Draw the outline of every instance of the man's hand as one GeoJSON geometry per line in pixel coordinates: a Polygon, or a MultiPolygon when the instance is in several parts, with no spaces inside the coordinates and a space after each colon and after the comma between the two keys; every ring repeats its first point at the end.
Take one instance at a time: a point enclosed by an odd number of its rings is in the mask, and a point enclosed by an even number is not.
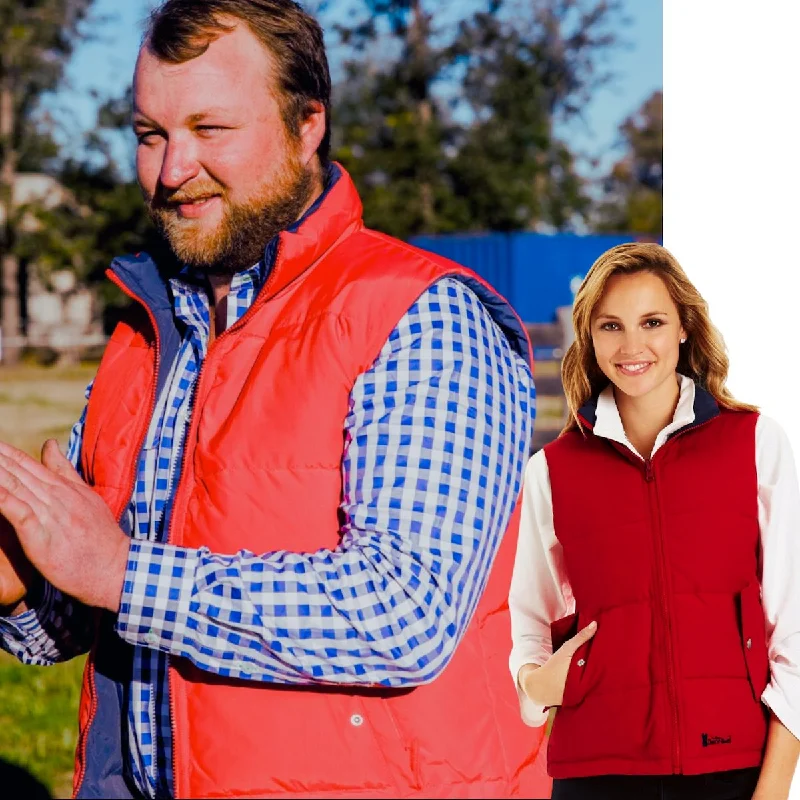
{"type": "Polygon", "coordinates": [[[597,628],[597,622],[591,622],[573,637],[565,642],[542,666],[527,664],[520,669],[518,677],[519,684],[528,698],[535,704],[546,708],[561,705],[568,671],[572,658],[579,647],[595,635],[597,628]]]}
{"type": "Polygon", "coordinates": [[[89,605],[118,611],[130,543],[102,499],[84,483],[53,440],[48,440],[42,449],[42,464],[8,444],[0,443],[0,512],[14,528],[25,556],[41,574],[64,593],[89,605]]]}
{"type": "Polygon", "coordinates": [[[7,616],[17,613],[19,607],[28,592],[35,575],[35,570],[23,552],[13,526],[0,514],[0,615],[7,616]]]}

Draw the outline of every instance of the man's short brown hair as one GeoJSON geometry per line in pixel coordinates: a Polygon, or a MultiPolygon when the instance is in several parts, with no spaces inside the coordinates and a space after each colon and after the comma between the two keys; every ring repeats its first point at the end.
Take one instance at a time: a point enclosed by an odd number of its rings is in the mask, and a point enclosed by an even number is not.
{"type": "Polygon", "coordinates": [[[233,28],[227,20],[234,19],[243,21],[267,49],[277,66],[279,99],[283,121],[292,135],[299,136],[301,125],[310,112],[309,101],[317,101],[325,107],[326,131],[317,151],[323,170],[327,167],[330,150],[330,104],[331,82],[322,31],[318,23],[293,0],[167,0],[151,12],[144,43],[156,57],[168,63],[183,63],[203,54],[212,41],[233,28]]]}

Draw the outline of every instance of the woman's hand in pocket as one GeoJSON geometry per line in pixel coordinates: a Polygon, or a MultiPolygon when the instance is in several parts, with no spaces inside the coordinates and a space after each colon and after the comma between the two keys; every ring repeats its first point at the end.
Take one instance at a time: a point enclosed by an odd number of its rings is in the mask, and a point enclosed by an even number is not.
{"type": "Polygon", "coordinates": [[[549,707],[561,705],[569,667],[575,652],[594,635],[597,629],[597,623],[593,621],[564,643],[542,666],[527,664],[522,667],[518,674],[518,682],[528,699],[537,706],[549,707]]]}

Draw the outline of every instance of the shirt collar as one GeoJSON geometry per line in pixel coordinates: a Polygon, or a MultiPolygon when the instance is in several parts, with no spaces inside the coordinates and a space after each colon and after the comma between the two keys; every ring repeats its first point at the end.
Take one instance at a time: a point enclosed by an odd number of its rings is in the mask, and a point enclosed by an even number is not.
{"type": "MultiPolygon", "coordinates": [[[[596,408],[596,418],[593,431],[595,435],[620,443],[641,457],[627,438],[614,397],[613,384],[610,384],[598,397],[596,408]]],[[[679,375],[679,398],[672,421],[657,435],[651,458],[673,433],[695,422],[695,397],[696,389],[694,381],[687,376],[679,375]]]]}

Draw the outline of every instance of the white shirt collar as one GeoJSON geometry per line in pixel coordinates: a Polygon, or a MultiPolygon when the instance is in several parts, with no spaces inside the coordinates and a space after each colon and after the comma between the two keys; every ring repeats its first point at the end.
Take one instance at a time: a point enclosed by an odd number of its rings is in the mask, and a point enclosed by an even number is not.
{"type": "MultiPolygon", "coordinates": [[[[626,436],[613,393],[613,384],[610,384],[598,397],[594,430],[595,435],[621,443],[637,455],[642,457],[630,442],[626,436]]],[[[656,452],[666,441],[671,434],[694,422],[695,418],[694,408],[695,392],[695,382],[687,376],[679,375],[680,381],[678,403],[672,420],[657,436],[650,458],[654,456],[656,452]]]]}

